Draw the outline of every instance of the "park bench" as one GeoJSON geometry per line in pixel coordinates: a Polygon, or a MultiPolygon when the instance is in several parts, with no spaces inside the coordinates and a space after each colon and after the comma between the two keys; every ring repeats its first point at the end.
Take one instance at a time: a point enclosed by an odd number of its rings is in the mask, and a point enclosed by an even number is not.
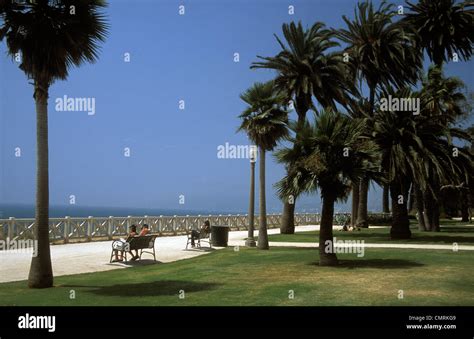
{"type": "Polygon", "coordinates": [[[123,250],[124,259],[127,261],[127,253],[133,250],[139,250],[139,257],[140,261],[143,253],[152,254],[155,262],[156,260],[155,250],[154,246],[155,240],[157,236],[155,235],[145,235],[143,236],[138,236],[128,237],[125,242],[123,248],[119,249],[115,248],[114,245],[116,242],[115,240],[112,244],[112,250],[110,260],[112,262],[115,251],[119,250],[123,250]]]}
{"type": "MultiPolygon", "coordinates": [[[[208,243],[209,246],[212,250],[211,236],[211,232],[208,233],[200,231],[199,236],[196,240],[195,238],[195,245],[197,248],[201,248],[201,241],[208,243]]],[[[187,238],[186,251],[191,243],[192,236],[190,231],[187,235],[187,238]]]]}

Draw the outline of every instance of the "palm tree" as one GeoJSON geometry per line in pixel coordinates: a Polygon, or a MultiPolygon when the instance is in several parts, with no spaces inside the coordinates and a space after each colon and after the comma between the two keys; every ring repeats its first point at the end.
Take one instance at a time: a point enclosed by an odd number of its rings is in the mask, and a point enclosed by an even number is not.
{"type": "MultiPolygon", "coordinates": [[[[391,4],[381,3],[378,9],[375,9],[371,1],[365,1],[358,3],[353,21],[345,16],[342,16],[348,28],[337,31],[337,36],[348,45],[346,51],[350,57],[359,78],[365,80],[369,89],[369,116],[373,116],[377,88],[392,86],[399,88],[409,84],[415,84],[418,78],[422,63],[422,54],[413,47],[414,36],[409,28],[405,27],[397,22],[393,22],[393,18],[396,14],[391,4]]],[[[367,208],[368,182],[367,178],[362,178],[360,185],[359,205],[357,225],[361,227],[368,227],[368,213],[367,208]]]]}
{"type": "MultiPolygon", "coordinates": [[[[338,261],[333,246],[333,227],[334,204],[337,200],[341,200],[347,198],[353,182],[364,176],[376,177],[378,169],[378,151],[376,145],[369,139],[364,136],[365,121],[359,120],[354,120],[340,113],[329,110],[325,110],[317,117],[314,126],[307,122],[300,131],[300,137],[293,140],[300,152],[300,157],[296,162],[294,168],[296,169],[278,183],[279,194],[284,195],[305,192],[313,192],[318,189],[322,199],[322,211],[319,236],[319,265],[324,266],[337,265],[338,261]]],[[[277,157],[282,161],[294,157],[294,150],[290,148],[277,151],[277,157]]]]}
{"type": "Polygon", "coordinates": [[[249,138],[259,149],[259,223],[260,221],[257,247],[260,249],[269,249],[268,241],[266,211],[265,178],[265,152],[273,150],[276,146],[279,140],[286,137],[288,133],[287,122],[288,124],[288,112],[282,108],[283,96],[275,90],[275,85],[273,81],[265,83],[256,83],[239,97],[248,105],[248,106],[239,117],[243,120],[238,130],[242,130],[247,133],[249,138]]]}
{"type": "MultiPolygon", "coordinates": [[[[251,68],[259,68],[276,70],[278,72],[275,81],[276,88],[285,94],[285,99],[288,103],[292,99],[298,118],[298,126],[302,126],[306,119],[306,114],[309,109],[315,109],[312,99],[313,95],[323,107],[335,109],[336,101],[344,105],[348,100],[348,92],[355,91],[354,87],[348,79],[352,73],[348,70],[348,64],[344,63],[341,53],[327,51],[339,44],[333,40],[335,33],[326,29],[323,23],[317,22],[310,28],[305,30],[300,22],[296,24],[292,22],[288,24],[283,24],[282,29],[286,44],[277,36],[275,36],[281,50],[275,57],[266,57],[258,56],[262,61],[253,63],[251,68]]],[[[281,233],[294,234],[294,219],[295,201],[297,196],[293,195],[292,204],[287,197],[282,197],[284,203],[281,228],[281,233]]],[[[291,171],[292,163],[287,163],[287,171],[291,171]]]]}
{"type": "MultiPolygon", "coordinates": [[[[429,123],[435,123],[440,124],[446,128],[446,133],[464,140],[469,140],[469,136],[453,126],[458,122],[468,116],[471,108],[465,93],[465,85],[461,80],[455,77],[445,77],[441,67],[437,66],[431,66],[423,80],[420,96],[422,111],[422,116],[427,118],[429,123]]],[[[425,229],[435,231],[439,230],[439,198],[441,191],[441,182],[434,172],[431,182],[430,189],[423,191],[419,197],[424,206],[425,229]]]]}
{"type": "Polygon", "coordinates": [[[11,0],[5,0],[0,3],[0,16],[2,23],[0,30],[0,40],[6,39],[9,54],[13,57],[19,52],[22,57],[20,68],[33,82],[36,107],[37,133],[37,163],[35,237],[38,242],[37,256],[33,257],[29,274],[28,285],[32,288],[44,288],[53,286],[53,279],[49,243],[49,180],[48,157],[48,112],[47,108],[49,88],[57,80],[65,80],[68,76],[71,66],[79,66],[85,62],[94,62],[98,56],[98,43],[105,40],[107,32],[107,26],[104,15],[99,11],[106,6],[106,2],[101,0],[65,1],[59,0],[55,1],[41,0],[22,2],[11,0]]]}
{"type": "Polygon", "coordinates": [[[406,2],[410,12],[403,18],[402,22],[415,30],[418,42],[420,47],[427,52],[429,59],[439,67],[443,62],[451,60],[455,52],[461,59],[468,60],[472,54],[472,45],[474,41],[474,10],[470,9],[474,7],[473,1],[465,1],[461,3],[451,0],[420,0],[415,4],[408,1],[406,2]]]}
{"type": "MultiPolygon", "coordinates": [[[[452,146],[449,135],[456,131],[449,131],[443,124],[429,116],[420,115],[415,117],[411,111],[395,110],[384,110],[378,109],[375,115],[375,122],[373,132],[373,139],[378,145],[381,151],[381,160],[382,168],[386,169],[386,179],[389,183],[392,202],[392,219],[391,238],[396,239],[403,239],[410,238],[411,232],[409,228],[408,210],[407,203],[411,184],[423,192],[432,192],[438,186],[456,174],[463,172],[451,155],[452,146]]],[[[392,91],[386,94],[402,98],[415,98],[419,95],[407,88],[397,91],[392,91]]],[[[427,212],[425,204],[425,216],[427,212]]]]}

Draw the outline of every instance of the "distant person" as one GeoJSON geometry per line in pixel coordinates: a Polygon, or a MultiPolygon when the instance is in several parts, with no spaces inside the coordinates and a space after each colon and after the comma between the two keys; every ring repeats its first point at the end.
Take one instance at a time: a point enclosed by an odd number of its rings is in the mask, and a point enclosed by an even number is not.
{"type": "MultiPolygon", "coordinates": [[[[139,234],[137,235],[142,236],[148,235],[150,231],[149,230],[149,226],[146,224],[144,224],[141,229],[139,234]]],[[[138,253],[138,250],[135,250],[135,254],[134,256],[132,252],[129,252],[133,255],[132,256],[131,260],[134,261],[138,259],[140,257],[138,253]]]]}
{"type": "Polygon", "coordinates": [[[146,224],[144,224],[141,229],[140,234],[139,232],[139,236],[143,236],[149,234],[150,230],[149,232],[149,226],[146,224]]]}
{"type": "Polygon", "coordinates": [[[135,236],[137,236],[137,229],[136,225],[131,225],[129,228],[129,233],[127,239],[122,238],[113,242],[113,246],[115,253],[115,258],[116,259],[111,262],[119,262],[123,261],[123,255],[127,244],[129,239],[135,236]]]}
{"type": "Polygon", "coordinates": [[[197,230],[192,230],[191,233],[191,245],[194,249],[195,245],[195,240],[200,238],[200,237],[208,235],[211,231],[210,223],[209,220],[206,220],[199,231],[197,230]]]}

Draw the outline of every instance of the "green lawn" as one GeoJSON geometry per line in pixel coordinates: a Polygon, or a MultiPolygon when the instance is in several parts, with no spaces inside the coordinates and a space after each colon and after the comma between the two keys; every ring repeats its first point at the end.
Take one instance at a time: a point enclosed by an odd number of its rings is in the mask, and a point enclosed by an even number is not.
{"type": "MultiPolygon", "coordinates": [[[[411,224],[412,238],[404,240],[390,240],[390,226],[385,226],[381,228],[375,228],[361,229],[361,231],[344,232],[342,231],[334,231],[334,236],[339,239],[344,240],[363,240],[367,243],[397,243],[430,244],[441,244],[452,245],[455,241],[460,245],[474,245],[474,225],[466,223],[452,221],[442,220],[442,224],[440,232],[424,232],[418,231],[418,225],[411,224]]],[[[309,232],[299,232],[291,235],[279,234],[269,236],[269,241],[284,242],[317,242],[319,231],[311,231],[309,232]]]]}
{"type": "Polygon", "coordinates": [[[317,262],[317,253],[314,249],[296,248],[273,248],[268,251],[242,248],[237,252],[232,248],[216,251],[200,257],[166,264],[156,264],[96,273],[60,277],[56,278],[54,288],[42,290],[29,290],[24,282],[0,284],[0,305],[165,305],[182,306],[205,305],[372,305],[474,305],[474,253],[466,251],[454,252],[447,250],[412,250],[366,249],[364,258],[358,258],[353,254],[338,255],[341,261],[339,267],[318,267],[317,262]],[[76,299],[69,299],[71,289],[75,291],[76,299]],[[294,299],[289,299],[289,290],[294,290],[294,299]],[[179,298],[179,290],[184,290],[184,299],[179,298]],[[403,290],[404,298],[398,299],[399,290],[403,290]]]}

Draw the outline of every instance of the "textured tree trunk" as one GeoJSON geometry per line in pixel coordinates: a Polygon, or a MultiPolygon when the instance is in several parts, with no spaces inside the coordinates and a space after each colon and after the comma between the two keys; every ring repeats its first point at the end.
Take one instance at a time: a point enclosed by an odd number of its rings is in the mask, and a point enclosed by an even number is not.
{"type": "MultiPolygon", "coordinates": [[[[357,220],[356,224],[358,227],[365,228],[369,227],[368,218],[368,197],[369,181],[367,178],[362,178],[360,181],[359,204],[357,216],[357,220]]],[[[374,86],[369,89],[370,92],[369,97],[369,116],[373,117],[374,108],[375,100],[375,93],[376,87],[374,86]]]]}
{"type": "Polygon", "coordinates": [[[258,240],[257,247],[260,249],[268,250],[269,248],[267,230],[266,202],[265,185],[265,150],[260,146],[260,155],[259,178],[259,223],[260,221],[259,230],[258,240]]]}
{"type": "Polygon", "coordinates": [[[440,230],[440,205],[438,200],[437,202],[436,198],[433,203],[433,212],[432,221],[433,219],[432,231],[437,232],[441,231],[440,230]]]}
{"type": "Polygon", "coordinates": [[[390,191],[392,203],[392,224],[390,232],[391,239],[408,239],[411,237],[411,233],[409,225],[408,211],[407,206],[408,190],[404,188],[401,184],[397,182],[393,182],[390,186],[390,191]],[[402,199],[399,197],[402,196],[402,199]]]}
{"type": "Polygon", "coordinates": [[[439,219],[440,217],[440,211],[439,202],[433,197],[432,193],[427,191],[424,195],[425,209],[424,208],[425,216],[425,225],[427,229],[433,232],[438,232],[440,229],[439,219]]]}
{"type": "Polygon", "coordinates": [[[249,220],[248,237],[246,241],[246,246],[251,247],[255,247],[256,243],[254,239],[254,220],[255,192],[255,162],[251,162],[250,186],[249,209],[249,220]]]}
{"type": "Polygon", "coordinates": [[[330,193],[328,193],[328,190],[324,190],[324,194],[322,197],[322,209],[320,226],[319,239],[319,266],[334,266],[338,264],[338,260],[336,254],[334,250],[333,241],[333,223],[334,207],[335,197],[330,193]]]}
{"type": "Polygon", "coordinates": [[[294,219],[294,214],[295,206],[294,201],[295,203],[296,199],[294,196],[293,204],[289,204],[288,199],[285,200],[283,208],[282,221],[280,229],[280,233],[283,234],[294,234],[295,230],[294,219]]]}
{"type": "Polygon", "coordinates": [[[462,222],[469,222],[470,220],[469,209],[469,205],[468,196],[466,192],[465,191],[461,191],[460,197],[461,199],[461,212],[462,222]]]}
{"type": "Polygon", "coordinates": [[[425,228],[430,231],[433,229],[433,199],[430,192],[426,191],[424,193],[423,191],[424,211],[425,228]]]}
{"type": "Polygon", "coordinates": [[[390,213],[390,208],[389,203],[390,205],[389,192],[389,186],[386,184],[384,184],[383,187],[383,204],[382,209],[383,207],[383,213],[390,213]]]}
{"type": "Polygon", "coordinates": [[[357,217],[357,226],[362,228],[366,228],[369,226],[368,221],[368,192],[369,182],[367,178],[363,178],[360,180],[359,199],[359,203],[357,217]]]}
{"type": "Polygon", "coordinates": [[[34,236],[37,242],[36,255],[33,256],[28,277],[28,286],[31,288],[47,288],[53,286],[53,276],[50,252],[49,233],[49,173],[48,150],[48,84],[35,81],[35,99],[37,119],[37,155],[36,202],[34,236]]]}
{"type": "Polygon", "coordinates": [[[359,191],[360,183],[358,182],[353,182],[352,187],[352,196],[351,217],[351,226],[355,227],[357,224],[357,219],[359,203],[359,191]]]}
{"type": "Polygon", "coordinates": [[[417,213],[417,218],[420,232],[421,231],[427,231],[427,229],[425,223],[424,214],[424,210],[423,195],[421,189],[416,185],[414,185],[415,193],[415,205],[417,213]]]}
{"type": "Polygon", "coordinates": [[[412,184],[409,193],[408,210],[408,212],[409,214],[413,212],[415,208],[415,189],[414,184],[412,184]]]}
{"type": "MultiPolygon", "coordinates": [[[[283,204],[282,219],[280,229],[280,234],[294,234],[295,230],[294,217],[295,210],[297,197],[295,195],[293,198],[293,202],[291,205],[288,201],[288,197],[287,196],[283,204]]],[[[297,133],[296,137],[298,138],[298,131],[303,127],[306,120],[306,113],[309,109],[304,103],[304,98],[302,101],[301,98],[296,100],[296,109],[298,117],[297,133]]],[[[290,169],[288,167],[287,171],[290,169]]]]}

